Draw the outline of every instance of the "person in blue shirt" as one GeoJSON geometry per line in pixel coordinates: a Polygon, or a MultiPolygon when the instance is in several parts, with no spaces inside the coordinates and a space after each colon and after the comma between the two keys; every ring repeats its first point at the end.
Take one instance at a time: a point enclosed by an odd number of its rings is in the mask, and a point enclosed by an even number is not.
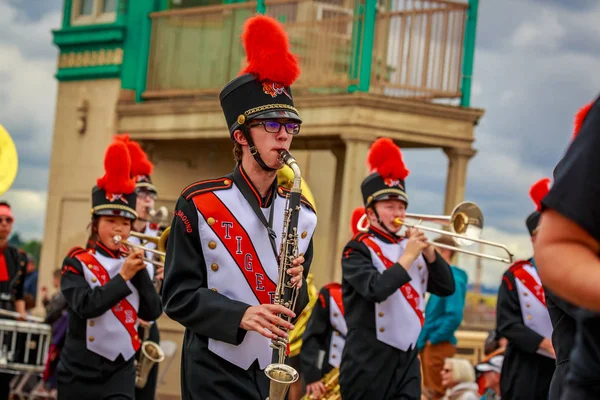
{"type": "MultiPolygon", "coordinates": [[[[420,353],[423,375],[423,395],[428,399],[441,399],[444,395],[445,390],[441,382],[441,372],[443,368],[445,359],[453,357],[456,353],[456,341],[455,333],[462,321],[465,302],[468,279],[466,272],[450,263],[456,253],[450,249],[438,248],[439,253],[451,267],[455,283],[455,291],[452,295],[445,297],[440,297],[432,294],[426,306],[424,324],[416,346],[420,353]]],[[[434,240],[434,242],[452,246],[456,246],[452,238],[448,236],[443,236],[434,240]]]]}
{"type": "Polygon", "coordinates": [[[30,295],[30,300],[31,304],[28,304],[28,309],[34,307],[37,299],[37,292],[38,272],[35,259],[31,254],[27,254],[27,260],[26,275],[24,285],[24,292],[25,296],[30,295]]]}

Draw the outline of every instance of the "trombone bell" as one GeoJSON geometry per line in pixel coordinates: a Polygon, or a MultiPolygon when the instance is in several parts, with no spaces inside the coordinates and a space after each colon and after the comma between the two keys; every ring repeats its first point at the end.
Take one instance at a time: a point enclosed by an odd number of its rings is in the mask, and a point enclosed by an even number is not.
{"type": "Polygon", "coordinates": [[[297,381],[299,376],[298,372],[293,368],[285,364],[278,363],[274,363],[268,365],[265,369],[265,373],[270,381],[269,397],[265,400],[284,400],[291,384],[297,381]]]}

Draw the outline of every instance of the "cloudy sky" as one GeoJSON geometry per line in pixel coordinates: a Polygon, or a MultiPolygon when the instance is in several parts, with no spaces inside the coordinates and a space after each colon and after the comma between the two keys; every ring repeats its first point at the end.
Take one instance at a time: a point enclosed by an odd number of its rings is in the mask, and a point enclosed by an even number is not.
{"type": "MultiPolygon", "coordinates": [[[[541,177],[550,176],[571,135],[573,116],[578,108],[595,97],[600,87],[600,22],[600,2],[593,0],[483,0],[480,4],[477,38],[472,105],[485,109],[485,114],[476,130],[476,155],[469,164],[466,198],[479,204],[485,215],[485,238],[506,244],[518,257],[528,257],[532,251],[524,220],[534,207],[528,195],[529,186],[541,177]]],[[[15,229],[28,239],[42,237],[45,217],[46,193],[56,93],[55,79],[57,50],[52,43],[51,30],[60,26],[62,0],[0,0],[0,94],[0,121],[14,138],[19,152],[20,164],[17,179],[9,191],[2,196],[14,205],[17,220],[15,229]]],[[[433,214],[442,212],[447,164],[447,159],[441,150],[405,150],[405,160],[411,172],[407,182],[412,201],[410,211],[433,214]]],[[[497,262],[483,262],[484,282],[496,285],[505,265],[497,262]]],[[[472,272],[475,258],[463,255],[458,262],[472,272]]]]}

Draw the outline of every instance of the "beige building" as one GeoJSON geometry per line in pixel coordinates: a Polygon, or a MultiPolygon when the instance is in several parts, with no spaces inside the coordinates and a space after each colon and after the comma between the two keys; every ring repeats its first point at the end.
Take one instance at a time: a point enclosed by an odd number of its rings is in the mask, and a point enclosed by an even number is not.
{"type": "MultiPolygon", "coordinates": [[[[39,285],[50,284],[52,270],[60,266],[69,248],[85,245],[90,217],[91,189],[102,172],[103,151],[116,133],[128,133],[143,144],[156,168],[152,178],[159,190],[159,204],[172,210],[181,190],[192,182],[229,173],[233,168],[232,147],[217,97],[220,88],[240,70],[244,57],[238,34],[245,18],[262,7],[286,24],[293,51],[299,56],[303,73],[294,90],[295,101],[304,121],[301,134],[293,140],[292,151],[316,200],[319,221],[316,233],[314,262],[311,268],[317,286],[340,278],[340,252],[350,237],[350,213],[361,203],[360,183],[367,173],[365,163],[368,147],[378,136],[392,137],[402,148],[441,147],[449,159],[444,209],[430,212],[447,214],[464,196],[467,162],[473,155],[474,129],[484,110],[468,107],[468,95],[472,61],[475,10],[466,4],[442,0],[428,1],[429,8],[420,7],[417,0],[411,9],[397,9],[369,0],[356,9],[345,1],[281,0],[253,3],[212,4],[194,8],[177,7],[176,2],[148,1],[66,0],[62,28],[54,32],[54,42],[60,49],[57,77],[58,89],[43,249],[39,285]],[[434,99],[458,99],[462,106],[438,104],[434,99]]],[[[179,398],[179,348],[159,390],[163,398],[179,398]]],[[[163,316],[159,322],[162,338],[181,343],[183,327],[163,316]]]]}

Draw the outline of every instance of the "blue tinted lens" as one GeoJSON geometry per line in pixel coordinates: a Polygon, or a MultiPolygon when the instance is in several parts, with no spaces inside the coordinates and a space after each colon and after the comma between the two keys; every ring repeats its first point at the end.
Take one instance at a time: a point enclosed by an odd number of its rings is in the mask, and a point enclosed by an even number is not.
{"type": "Polygon", "coordinates": [[[266,121],[264,122],[265,130],[268,132],[275,133],[279,132],[281,125],[278,121],[266,121]]]}
{"type": "Polygon", "coordinates": [[[300,124],[293,122],[295,123],[286,123],[285,126],[287,133],[294,135],[298,134],[300,129],[300,124]]]}

